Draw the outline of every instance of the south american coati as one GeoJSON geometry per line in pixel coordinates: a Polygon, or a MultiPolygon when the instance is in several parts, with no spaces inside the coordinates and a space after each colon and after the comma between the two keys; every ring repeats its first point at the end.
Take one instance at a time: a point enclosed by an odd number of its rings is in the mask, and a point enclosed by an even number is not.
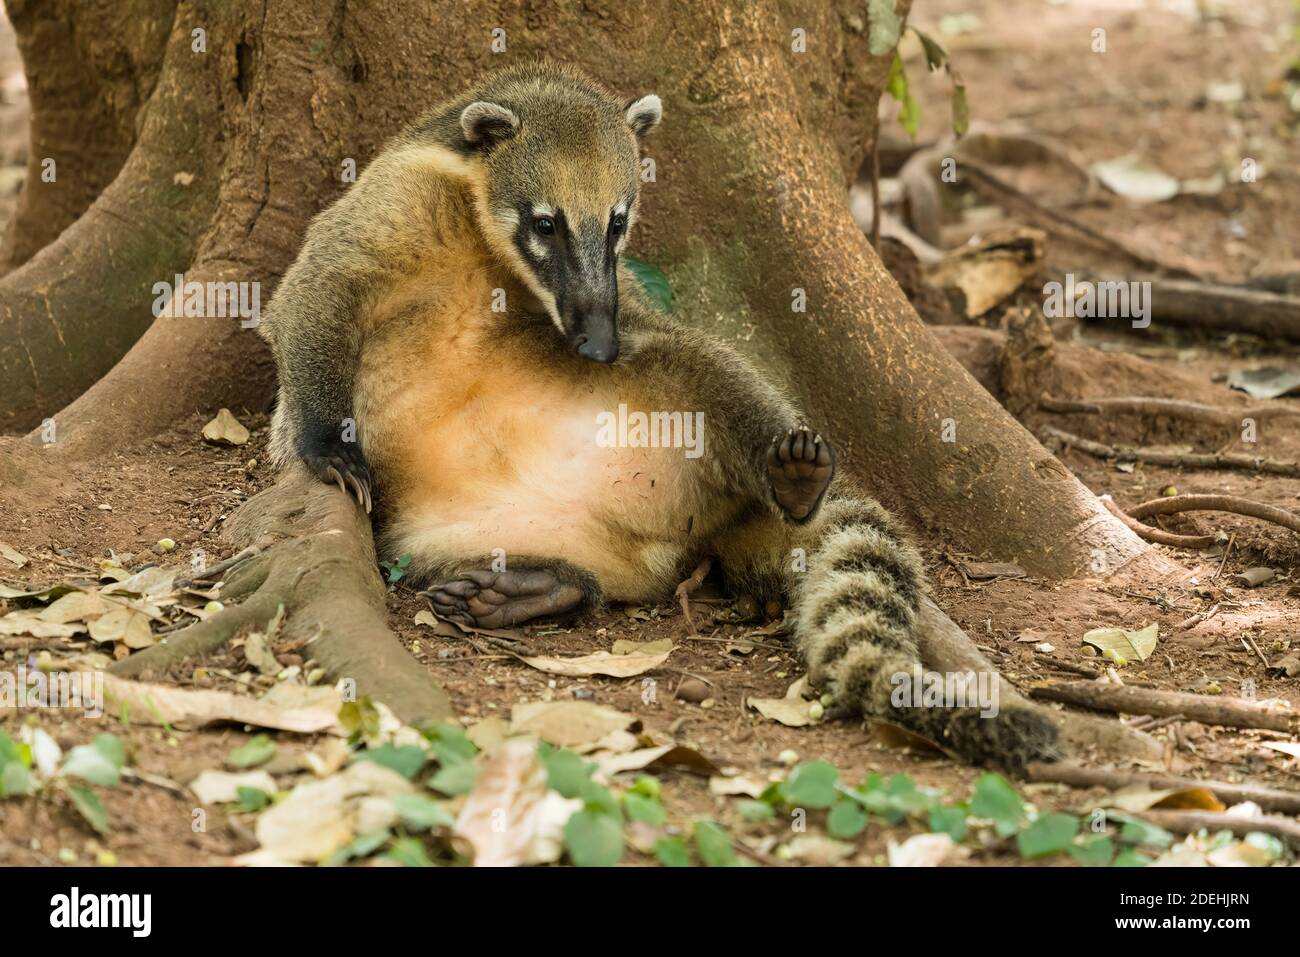
{"type": "Polygon", "coordinates": [[[376,510],[379,551],[387,558],[409,555],[408,579],[426,585],[435,610],[453,620],[494,628],[589,609],[607,601],[642,603],[664,600],[705,555],[717,558],[730,591],[792,607],[793,636],[806,660],[812,685],[832,693],[836,708],[880,716],[942,742],[969,760],[1014,770],[1054,749],[1050,725],[1021,709],[982,719],[975,708],[898,707],[890,701],[895,684],[921,669],[914,629],[925,586],[920,556],[891,516],[836,472],[835,452],[794,403],[731,348],[655,309],[620,257],[638,213],[641,141],[661,120],[660,98],[621,99],[574,69],[540,64],[495,72],[466,94],[435,107],[388,143],[344,195],[314,219],[259,328],[271,344],[281,379],[271,450],[282,467],[296,462],[376,510]],[[665,438],[604,433],[612,419],[665,424],[665,438]],[[682,448],[690,425],[700,426],[692,448],[682,448]]]}

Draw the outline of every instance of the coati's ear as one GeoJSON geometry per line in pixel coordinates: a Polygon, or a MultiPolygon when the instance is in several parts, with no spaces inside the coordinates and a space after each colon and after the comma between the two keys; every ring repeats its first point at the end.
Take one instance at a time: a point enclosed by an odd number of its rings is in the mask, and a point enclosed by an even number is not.
{"type": "Polygon", "coordinates": [[[460,124],[466,139],[472,146],[490,148],[503,141],[511,138],[519,131],[519,118],[509,109],[496,103],[477,101],[466,107],[460,115],[460,124]]]}
{"type": "Polygon", "coordinates": [[[643,137],[656,127],[660,121],[662,113],[662,104],[658,95],[650,94],[630,103],[626,109],[625,116],[628,124],[638,137],[643,137]]]}

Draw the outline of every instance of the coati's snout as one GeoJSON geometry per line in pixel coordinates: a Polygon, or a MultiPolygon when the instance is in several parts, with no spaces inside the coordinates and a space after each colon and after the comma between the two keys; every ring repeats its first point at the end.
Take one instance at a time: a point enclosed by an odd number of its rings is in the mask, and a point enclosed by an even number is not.
{"type": "Polygon", "coordinates": [[[560,301],[560,314],[570,343],[580,356],[601,363],[612,363],[617,359],[619,352],[616,278],[611,270],[607,290],[583,290],[577,294],[566,297],[571,302],[560,301]]]}

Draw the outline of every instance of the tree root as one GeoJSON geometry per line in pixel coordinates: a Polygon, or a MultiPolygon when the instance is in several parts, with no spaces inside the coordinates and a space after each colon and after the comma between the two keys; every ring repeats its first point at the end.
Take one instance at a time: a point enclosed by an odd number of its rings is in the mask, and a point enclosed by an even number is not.
{"type": "Polygon", "coordinates": [[[264,627],[282,605],[287,613],[284,634],[306,640],[305,653],[319,663],[332,681],[350,680],[357,696],[369,696],[389,706],[403,721],[444,720],[452,714],[449,698],[387,628],[384,589],[379,577],[368,521],[349,498],[296,469],[240,507],[228,521],[225,534],[238,549],[259,548],[260,554],[239,563],[228,574],[222,598],[244,597],[244,601],[110,667],[114,674],[133,677],[160,675],[183,659],[217,650],[243,627],[264,627]]]}
{"type": "Polygon", "coordinates": [[[1104,495],[1099,497],[1107,509],[1137,534],[1146,541],[1169,546],[1195,549],[1208,547],[1214,544],[1216,539],[1214,535],[1191,536],[1172,533],[1143,523],[1124,512],[1109,495],[1104,495]]]}
{"type": "Polygon", "coordinates": [[[1058,762],[1031,764],[1028,769],[1028,779],[1037,782],[1065,784],[1074,787],[1104,787],[1112,789],[1138,787],[1150,790],[1205,788],[1226,803],[1233,804],[1251,800],[1264,809],[1300,815],[1300,793],[1247,784],[1235,784],[1221,781],[1196,779],[1161,773],[1151,773],[1090,768],[1058,762]]]}
{"type": "Polygon", "coordinates": [[[1052,442],[1071,447],[1097,458],[1140,462],[1171,467],[1242,470],[1255,471],[1291,477],[1300,477],[1300,464],[1281,462],[1238,454],[1200,453],[1171,453],[1139,448],[1113,446],[1087,439],[1050,426],[1042,426],[1038,435],[1045,445],[1052,442]]]}
{"type": "Polygon", "coordinates": [[[1129,510],[1134,519],[1192,511],[1221,511],[1259,519],[1285,527],[1293,531],[1300,532],[1300,517],[1284,509],[1234,496],[1189,494],[1172,496],[1151,500],[1129,510]]]}
{"type": "MultiPolygon", "coordinates": [[[[1162,752],[1160,745],[1151,737],[1110,720],[1051,709],[1029,701],[998,674],[997,699],[1000,711],[1021,710],[1033,713],[1048,721],[1056,728],[1061,757],[1080,757],[1097,751],[1112,757],[1156,759],[1162,752]]],[[[926,669],[942,673],[987,672],[997,675],[997,671],[960,627],[927,598],[921,606],[917,632],[921,655],[926,669]]]]}
{"type": "Polygon", "coordinates": [[[1266,833],[1284,840],[1292,846],[1300,849],[1300,823],[1290,818],[1278,816],[1242,817],[1222,812],[1174,810],[1149,810],[1133,815],[1172,832],[1183,834],[1194,833],[1203,829],[1213,832],[1227,830],[1240,838],[1252,832],[1266,833]]]}
{"type": "Polygon", "coordinates": [[[1093,682],[1063,682],[1032,687],[1029,692],[1032,697],[1076,705],[1104,711],[1161,716],[1182,714],[1189,720],[1229,727],[1262,729],[1288,733],[1300,732],[1300,715],[1274,710],[1262,704],[1248,700],[1093,682]]]}
{"type": "Polygon", "coordinates": [[[1044,411],[1056,413],[1111,414],[1137,414],[1151,416],[1166,416],[1239,428],[1243,419],[1249,418],[1261,421],[1276,417],[1300,416],[1300,409],[1284,405],[1249,406],[1237,409],[1213,406],[1186,400],[1139,396],[1070,400],[1044,395],[1039,398],[1039,407],[1044,411]]]}

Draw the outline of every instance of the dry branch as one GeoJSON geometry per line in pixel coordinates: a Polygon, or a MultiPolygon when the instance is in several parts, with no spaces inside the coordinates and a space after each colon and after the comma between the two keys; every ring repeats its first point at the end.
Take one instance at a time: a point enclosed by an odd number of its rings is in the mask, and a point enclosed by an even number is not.
{"type": "Polygon", "coordinates": [[[1042,426],[1038,434],[1045,445],[1050,439],[1098,458],[1141,462],[1149,464],[1183,468],[1225,469],[1255,471],[1292,477],[1300,477],[1300,464],[1280,462],[1243,455],[1231,454],[1183,453],[1161,452],[1148,449],[1114,446],[1084,438],[1051,426],[1042,426]]]}
{"type": "Polygon", "coordinates": [[[1063,682],[1032,687],[1029,692],[1032,697],[1112,712],[1166,716],[1181,713],[1188,719],[1221,726],[1264,729],[1288,733],[1300,732],[1300,715],[1273,710],[1260,703],[1237,698],[1220,697],[1094,682],[1063,682]]]}
{"type": "Polygon", "coordinates": [[[1259,519],[1279,525],[1300,533],[1300,517],[1284,509],[1234,496],[1189,494],[1154,499],[1136,506],[1129,511],[1131,515],[1138,519],[1156,515],[1164,515],[1192,511],[1221,511],[1259,519]]]}
{"type": "Polygon", "coordinates": [[[1152,416],[1165,416],[1237,427],[1243,419],[1250,418],[1261,421],[1276,417],[1300,416],[1300,409],[1284,405],[1251,406],[1240,408],[1223,408],[1185,400],[1140,396],[1100,398],[1071,400],[1044,395],[1039,398],[1039,407],[1048,412],[1069,414],[1078,413],[1089,414],[1128,413],[1152,416]]]}
{"type": "Polygon", "coordinates": [[[1149,542],[1177,547],[1192,548],[1207,548],[1215,543],[1215,535],[1190,536],[1172,533],[1145,524],[1125,513],[1113,500],[1109,495],[1104,495],[1099,497],[1108,510],[1143,539],[1149,542]]]}
{"type": "Polygon", "coordinates": [[[1272,835],[1288,842],[1294,847],[1300,847],[1300,823],[1290,818],[1272,815],[1256,817],[1243,817],[1221,812],[1180,810],[1149,810],[1133,815],[1172,832],[1184,834],[1194,833],[1202,829],[1212,832],[1226,830],[1240,838],[1252,832],[1260,832],[1272,835]]]}
{"type": "Polygon", "coordinates": [[[1292,814],[1300,814],[1300,793],[1248,784],[1236,784],[1212,780],[1202,780],[1161,773],[1111,770],[1061,763],[1043,763],[1032,763],[1026,770],[1030,781],[1065,784],[1074,787],[1105,787],[1114,790],[1129,787],[1139,787],[1151,790],[1177,790],[1193,788],[1205,788],[1226,803],[1233,804],[1251,800],[1262,808],[1292,814]]]}
{"type": "Polygon", "coordinates": [[[1150,300],[1152,319],[1159,322],[1203,328],[1214,328],[1254,334],[1271,339],[1282,338],[1300,342],[1300,298],[1247,288],[1171,279],[1152,280],[1150,300]]]}

